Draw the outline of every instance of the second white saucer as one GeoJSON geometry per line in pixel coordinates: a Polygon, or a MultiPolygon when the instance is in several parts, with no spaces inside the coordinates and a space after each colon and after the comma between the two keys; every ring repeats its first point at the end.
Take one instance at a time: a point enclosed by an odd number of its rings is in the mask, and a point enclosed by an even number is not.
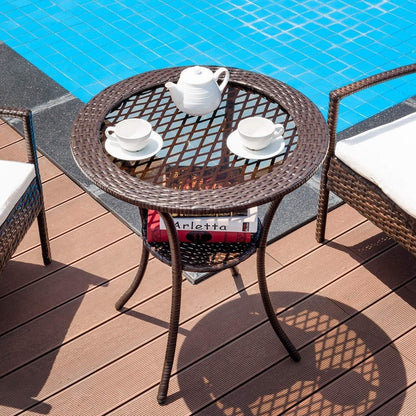
{"type": "Polygon", "coordinates": [[[118,159],[123,160],[133,161],[145,159],[149,158],[153,156],[162,148],[163,144],[163,139],[157,132],[153,131],[150,137],[149,143],[142,149],[138,151],[134,152],[128,151],[119,146],[114,140],[107,139],[105,143],[105,148],[108,153],[112,156],[118,159]]]}
{"type": "Polygon", "coordinates": [[[227,146],[229,150],[238,156],[248,159],[261,160],[270,158],[275,156],[279,154],[283,151],[285,147],[285,143],[282,137],[273,140],[269,145],[262,149],[258,150],[251,150],[244,146],[241,142],[241,138],[237,130],[229,135],[227,139],[227,146]]]}

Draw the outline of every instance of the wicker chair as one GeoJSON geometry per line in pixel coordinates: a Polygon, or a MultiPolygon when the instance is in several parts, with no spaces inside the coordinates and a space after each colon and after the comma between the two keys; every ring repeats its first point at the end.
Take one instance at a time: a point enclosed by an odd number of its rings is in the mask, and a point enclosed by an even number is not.
{"type": "Polygon", "coordinates": [[[44,264],[51,264],[51,257],[41,182],[38,165],[35,140],[33,129],[31,112],[27,110],[0,108],[0,117],[20,119],[23,123],[23,132],[26,143],[28,163],[13,161],[0,160],[0,272],[3,270],[19,244],[36,218],[38,219],[38,224],[44,264]]]}
{"type": "Polygon", "coordinates": [[[416,113],[412,113],[400,119],[339,142],[335,146],[338,112],[341,99],[357,92],[381,83],[416,72],[416,64],[412,64],[375,75],[330,92],[328,119],[330,138],[329,151],[323,165],[317,220],[316,239],[320,242],[324,241],[328,205],[329,191],[331,191],[380,228],[383,232],[416,256],[416,175],[415,170],[416,144],[416,113]]]}

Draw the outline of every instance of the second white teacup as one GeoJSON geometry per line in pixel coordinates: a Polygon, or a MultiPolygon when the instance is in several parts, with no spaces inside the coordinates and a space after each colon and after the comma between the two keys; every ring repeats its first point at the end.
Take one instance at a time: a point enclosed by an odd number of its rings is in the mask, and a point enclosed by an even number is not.
{"type": "Polygon", "coordinates": [[[146,120],[138,118],[128,118],[118,123],[114,126],[109,126],[105,131],[106,136],[108,139],[116,141],[119,146],[128,151],[135,152],[144,148],[148,143],[153,129],[151,124],[146,120]]]}
{"type": "Polygon", "coordinates": [[[274,138],[282,137],[285,128],[280,124],[276,124],[272,121],[266,118],[256,116],[254,117],[248,117],[240,121],[238,125],[238,131],[241,138],[241,144],[251,150],[260,150],[268,146],[274,138]]]}

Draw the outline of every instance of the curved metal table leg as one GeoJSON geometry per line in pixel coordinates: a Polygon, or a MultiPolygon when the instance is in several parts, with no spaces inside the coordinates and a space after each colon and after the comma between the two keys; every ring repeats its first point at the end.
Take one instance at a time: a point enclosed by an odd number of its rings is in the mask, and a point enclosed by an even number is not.
{"type": "Polygon", "coordinates": [[[265,216],[263,227],[261,231],[257,253],[257,270],[259,287],[263,302],[264,307],[269,320],[275,332],[285,347],[291,357],[295,361],[299,361],[301,357],[299,353],[279,324],[276,314],[271,302],[267,286],[265,268],[265,257],[268,232],[274,215],[282,199],[280,199],[271,203],[271,204],[265,216]]]}
{"type": "Polygon", "coordinates": [[[130,286],[127,290],[119,299],[115,305],[116,310],[121,310],[125,304],[131,297],[137,289],[141,282],[143,277],[146,270],[147,265],[149,256],[149,252],[144,243],[142,243],[142,251],[141,258],[138,270],[134,279],[130,286]]]}
{"type": "Polygon", "coordinates": [[[238,266],[234,266],[232,267],[231,268],[231,273],[234,278],[239,277],[240,275],[239,271],[237,267],[238,266]]]}
{"type": "Polygon", "coordinates": [[[159,213],[166,225],[166,230],[168,235],[171,254],[172,270],[172,299],[168,338],[163,371],[157,397],[158,404],[164,404],[166,400],[170,377],[174,359],[179,324],[181,297],[182,271],[180,248],[179,241],[174,223],[172,218],[169,214],[159,213]]]}

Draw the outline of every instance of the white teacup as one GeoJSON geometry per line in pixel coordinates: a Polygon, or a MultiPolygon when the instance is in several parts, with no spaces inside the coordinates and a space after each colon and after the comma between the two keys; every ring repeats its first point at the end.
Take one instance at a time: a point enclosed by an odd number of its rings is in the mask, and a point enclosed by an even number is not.
{"type": "Polygon", "coordinates": [[[146,120],[138,118],[128,118],[118,123],[114,126],[110,126],[105,130],[106,137],[110,140],[114,140],[119,146],[128,151],[135,152],[144,148],[148,143],[153,129],[151,124],[146,120]]]}
{"type": "Polygon", "coordinates": [[[268,146],[274,138],[278,138],[282,136],[285,128],[280,124],[276,124],[272,121],[266,118],[260,117],[249,117],[240,121],[238,125],[238,132],[241,138],[241,144],[251,150],[260,150],[268,146]]]}

